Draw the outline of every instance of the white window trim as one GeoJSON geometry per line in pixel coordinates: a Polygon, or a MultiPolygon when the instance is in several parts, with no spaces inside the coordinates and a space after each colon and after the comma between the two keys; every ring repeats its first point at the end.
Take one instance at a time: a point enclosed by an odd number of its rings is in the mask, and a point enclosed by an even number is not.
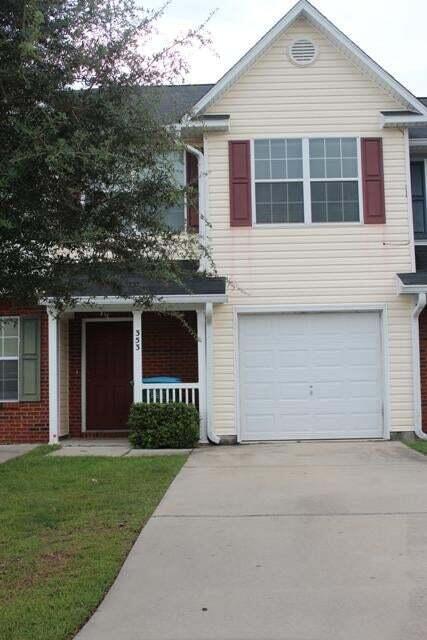
{"type": "MultiPolygon", "coordinates": [[[[418,161],[424,163],[424,169],[425,191],[425,196],[427,200],[427,158],[423,157],[411,156],[410,158],[410,162],[414,162],[418,161]]],[[[415,246],[427,246],[427,239],[415,239],[415,235],[413,234],[415,246]]],[[[412,187],[410,177],[409,179],[409,184],[411,189],[410,194],[411,204],[412,206],[412,187]]],[[[427,201],[426,205],[427,208],[427,201]]],[[[413,212],[412,215],[413,217],[413,212]]]]}
{"type": "Polygon", "coordinates": [[[20,351],[21,347],[20,340],[20,316],[0,316],[0,322],[6,320],[16,320],[18,328],[18,351],[17,356],[0,356],[0,361],[17,361],[17,371],[18,393],[16,399],[0,399],[0,404],[9,403],[20,403],[20,351]]]}
{"type": "Polygon", "coordinates": [[[263,229],[280,228],[303,228],[308,226],[321,228],[325,227],[360,226],[364,223],[361,148],[361,136],[352,135],[348,134],[313,134],[309,136],[280,134],[269,134],[256,136],[250,140],[251,164],[251,200],[253,215],[252,226],[263,229]],[[272,183],[303,182],[304,216],[304,222],[292,223],[258,223],[256,219],[256,199],[255,186],[257,182],[272,183]],[[303,155],[303,179],[265,179],[255,180],[255,141],[260,139],[301,139],[303,155]],[[309,140],[318,138],[355,138],[357,146],[357,156],[358,178],[311,178],[310,171],[309,140]],[[353,221],[313,222],[311,206],[311,182],[341,182],[345,181],[354,182],[357,180],[358,184],[359,208],[359,221],[353,221]]]}

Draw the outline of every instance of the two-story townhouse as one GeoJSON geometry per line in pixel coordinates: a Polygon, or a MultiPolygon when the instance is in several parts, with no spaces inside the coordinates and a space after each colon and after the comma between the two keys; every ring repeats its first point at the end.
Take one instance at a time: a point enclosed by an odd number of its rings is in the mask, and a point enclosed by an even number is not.
{"type": "Polygon", "coordinates": [[[197,404],[201,417],[201,441],[224,442],[320,438],[389,438],[396,434],[421,432],[421,378],[427,392],[427,322],[422,314],[426,301],[427,275],[416,271],[413,214],[418,268],[424,268],[422,243],[427,244],[426,183],[427,107],[371,59],[308,2],[301,0],[216,84],[150,89],[159,93],[158,109],[162,117],[179,112],[179,130],[187,147],[180,174],[190,183],[198,182],[199,207],[174,211],[171,221],[177,229],[196,228],[209,247],[219,276],[195,275],[199,265],[189,263],[187,286],[166,290],[139,277],[127,278],[122,300],[88,282],[75,292],[79,303],[58,317],[50,313],[48,304],[35,309],[0,309],[13,320],[4,324],[0,338],[0,440],[57,442],[60,437],[123,433],[131,401],[180,401],[197,404]],[[197,342],[176,319],[134,309],[132,298],[150,289],[161,303],[184,312],[198,336],[197,342]]]}

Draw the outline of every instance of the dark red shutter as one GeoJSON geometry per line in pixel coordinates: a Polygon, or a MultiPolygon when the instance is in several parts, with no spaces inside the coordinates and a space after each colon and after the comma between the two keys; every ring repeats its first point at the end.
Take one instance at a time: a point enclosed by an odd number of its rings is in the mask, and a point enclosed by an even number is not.
{"type": "Polygon", "coordinates": [[[198,232],[199,226],[198,195],[198,158],[193,154],[186,152],[186,179],[187,187],[191,188],[189,195],[189,199],[187,209],[187,224],[188,228],[198,232]]]}
{"type": "Polygon", "coordinates": [[[251,173],[250,150],[250,141],[229,141],[229,168],[230,190],[230,222],[231,226],[251,226],[252,222],[251,203],[251,173]]]}
{"type": "Polygon", "coordinates": [[[383,224],[386,222],[385,207],[384,182],[382,138],[363,138],[361,142],[362,160],[363,196],[364,212],[364,220],[365,224],[383,224]]]}

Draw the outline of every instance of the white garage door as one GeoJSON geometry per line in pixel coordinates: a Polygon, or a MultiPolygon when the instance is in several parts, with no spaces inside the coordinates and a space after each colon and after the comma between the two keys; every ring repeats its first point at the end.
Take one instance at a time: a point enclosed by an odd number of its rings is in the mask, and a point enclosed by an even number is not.
{"type": "Polygon", "coordinates": [[[380,314],[345,312],[339,313],[269,314],[239,315],[240,426],[242,441],[317,438],[383,438],[382,392],[383,382],[380,314]]]}

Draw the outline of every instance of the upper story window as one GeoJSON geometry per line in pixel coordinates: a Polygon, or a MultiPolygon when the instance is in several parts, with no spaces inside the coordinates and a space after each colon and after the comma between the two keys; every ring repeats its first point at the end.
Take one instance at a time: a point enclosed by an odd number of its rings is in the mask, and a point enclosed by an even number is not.
{"type": "MultiPolygon", "coordinates": [[[[167,209],[164,213],[164,222],[172,229],[176,231],[183,231],[185,228],[185,208],[184,195],[182,201],[167,209]]],[[[184,188],[186,183],[185,176],[184,154],[182,151],[178,151],[169,155],[173,168],[173,177],[178,187],[184,188]]]]}
{"type": "Polygon", "coordinates": [[[309,140],[310,170],[311,206],[312,222],[359,222],[359,200],[357,139],[353,138],[318,138],[309,140]]]}
{"type": "Polygon", "coordinates": [[[271,224],[360,222],[360,179],[358,142],[357,138],[297,138],[293,139],[270,139],[254,140],[255,208],[257,224],[271,224]]]}
{"type": "Polygon", "coordinates": [[[2,317],[0,320],[0,402],[11,401],[18,401],[18,373],[19,351],[19,318],[2,317]]]}
{"type": "Polygon", "coordinates": [[[304,223],[303,175],[302,139],[274,139],[272,140],[256,140],[254,144],[255,162],[255,183],[256,215],[257,223],[304,223]]]}
{"type": "Polygon", "coordinates": [[[415,239],[427,239],[427,219],[426,196],[426,179],[425,164],[424,160],[411,162],[412,203],[414,223],[414,233],[415,239]]]}

